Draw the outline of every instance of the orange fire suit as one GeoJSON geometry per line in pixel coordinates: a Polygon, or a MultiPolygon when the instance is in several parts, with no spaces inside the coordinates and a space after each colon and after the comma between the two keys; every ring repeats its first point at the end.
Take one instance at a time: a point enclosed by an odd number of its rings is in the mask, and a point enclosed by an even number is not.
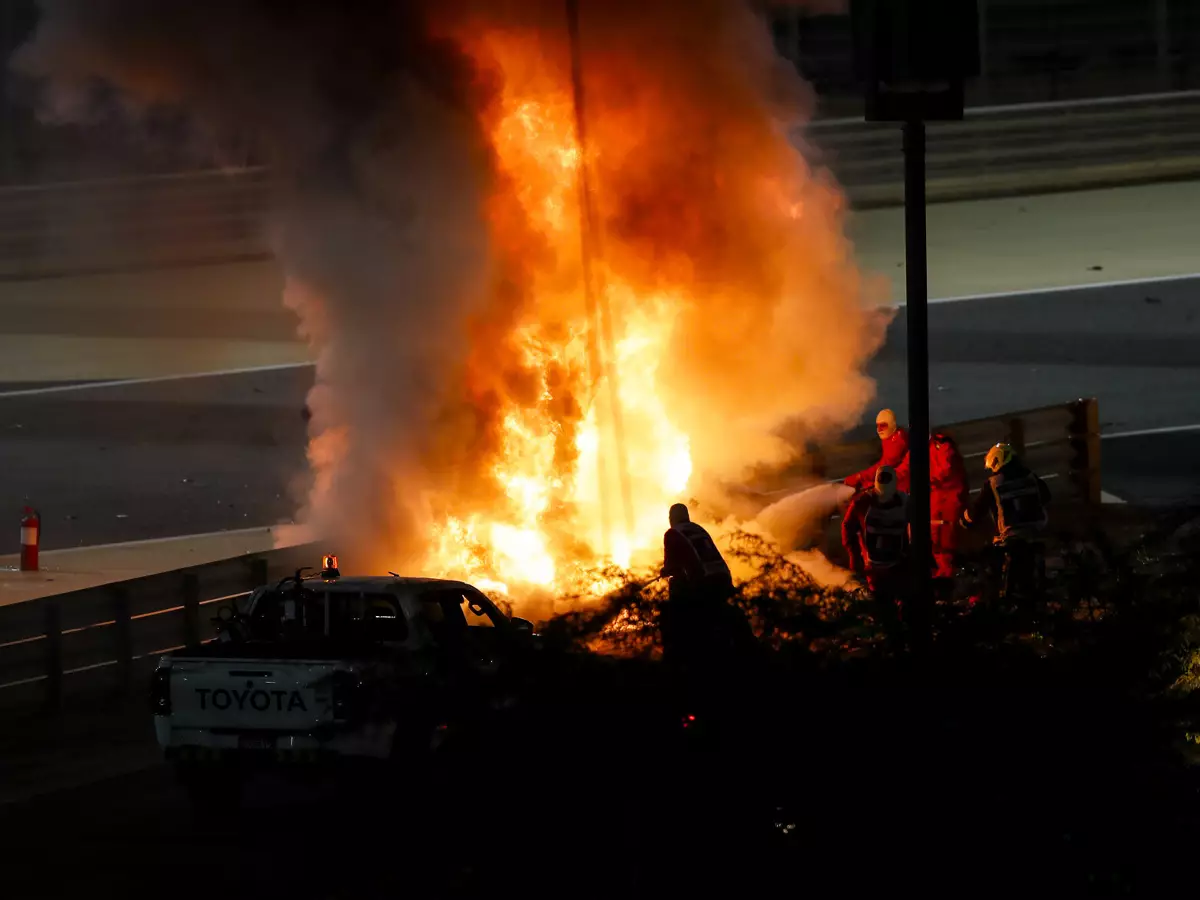
{"type": "MultiPolygon", "coordinates": [[[[930,480],[931,540],[934,563],[934,576],[938,578],[952,578],[954,574],[954,556],[957,550],[959,537],[957,524],[969,501],[968,478],[963,460],[952,438],[940,432],[933,432],[929,441],[930,464],[930,480]]],[[[910,458],[906,455],[897,472],[898,483],[910,485],[910,458]]]]}
{"type": "Polygon", "coordinates": [[[888,438],[881,440],[882,450],[880,460],[867,468],[846,478],[843,484],[862,490],[873,488],[876,472],[880,466],[887,465],[896,470],[897,478],[897,489],[901,492],[907,493],[909,489],[909,477],[906,466],[902,473],[901,466],[907,459],[909,447],[908,431],[901,426],[888,438]]]}

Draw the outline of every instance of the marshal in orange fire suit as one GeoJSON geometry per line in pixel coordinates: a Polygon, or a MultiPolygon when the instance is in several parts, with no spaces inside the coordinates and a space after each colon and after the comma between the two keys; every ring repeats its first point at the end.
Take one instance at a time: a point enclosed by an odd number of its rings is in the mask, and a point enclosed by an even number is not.
{"type": "Polygon", "coordinates": [[[843,519],[842,538],[853,571],[864,576],[877,601],[890,608],[900,601],[906,584],[910,550],[910,515],[908,495],[897,490],[895,471],[889,466],[881,466],[876,473],[874,487],[855,496],[843,519]]]}
{"type": "Polygon", "coordinates": [[[879,412],[876,419],[876,431],[880,439],[882,451],[880,459],[869,467],[846,478],[843,483],[859,490],[869,490],[873,487],[878,469],[882,466],[892,467],[898,479],[897,487],[899,491],[907,493],[909,486],[907,469],[902,475],[899,468],[906,459],[909,449],[909,438],[907,430],[898,426],[894,412],[888,408],[879,412]]]}
{"type": "MultiPolygon", "coordinates": [[[[944,433],[934,432],[929,440],[930,480],[931,540],[934,563],[934,577],[947,579],[954,577],[954,557],[959,541],[958,523],[969,502],[968,480],[964,462],[953,439],[944,433]]],[[[897,470],[898,481],[905,485],[910,484],[910,458],[907,454],[897,470]]]]}

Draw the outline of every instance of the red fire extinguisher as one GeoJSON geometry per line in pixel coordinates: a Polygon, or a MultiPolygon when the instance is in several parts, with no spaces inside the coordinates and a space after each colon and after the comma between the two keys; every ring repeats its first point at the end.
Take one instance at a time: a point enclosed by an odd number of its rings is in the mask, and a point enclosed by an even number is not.
{"type": "Polygon", "coordinates": [[[37,511],[31,507],[25,507],[21,523],[21,538],[20,571],[38,571],[38,555],[40,535],[40,517],[37,511]]]}

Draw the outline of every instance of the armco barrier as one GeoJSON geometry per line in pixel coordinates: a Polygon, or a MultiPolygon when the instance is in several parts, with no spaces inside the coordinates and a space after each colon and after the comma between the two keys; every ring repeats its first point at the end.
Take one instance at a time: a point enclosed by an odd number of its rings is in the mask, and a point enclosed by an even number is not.
{"type": "Polygon", "coordinates": [[[0,708],[29,707],[40,703],[55,709],[69,699],[89,697],[106,690],[119,693],[144,685],[142,676],[162,653],[207,642],[216,636],[211,621],[218,603],[247,595],[253,588],[319,562],[320,550],[315,544],[241,557],[0,607],[0,708]]]}
{"type": "MultiPolygon", "coordinates": [[[[954,438],[965,460],[972,495],[978,492],[984,480],[983,459],[990,447],[1001,440],[1014,444],[1024,461],[1047,482],[1052,494],[1052,525],[1080,526],[1096,522],[1101,501],[1099,424],[1097,400],[1089,399],[937,427],[954,438]]],[[[762,508],[808,486],[839,480],[874,463],[880,456],[878,439],[811,450],[800,463],[758,480],[744,498],[748,506],[762,508]]],[[[835,516],[821,529],[808,532],[803,540],[814,541],[835,562],[845,563],[841,542],[840,519],[835,516]]],[[[964,538],[964,547],[979,546],[985,539],[979,532],[964,538]]]]}
{"type": "MultiPolygon", "coordinates": [[[[1097,504],[1101,501],[1100,478],[1100,450],[1098,405],[1096,399],[1083,399],[1069,403],[935,427],[954,439],[966,461],[971,483],[977,487],[982,480],[982,461],[989,448],[999,441],[1011,442],[1030,467],[1052,482],[1056,502],[1097,504]]],[[[879,458],[880,449],[878,439],[822,448],[813,446],[799,463],[759,480],[753,487],[765,498],[788,493],[809,484],[843,478],[870,465],[879,458]]]]}
{"type": "MultiPolygon", "coordinates": [[[[264,258],[270,255],[266,224],[274,175],[262,166],[243,169],[18,186],[0,188],[0,281],[264,258]]],[[[928,195],[931,202],[1200,176],[1200,91],[969,109],[963,122],[930,124],[928,140],[928,195]]],[[[796,137],[817,163],[829,166],[857,208],[896,205],[903,200],[903,161],[899,126],[848,119],[817,120],[796,137]]]]}
{"type": "MultiPolygon", "coordinates": [[[[317,563],[322,548],[313,544],[253,555],[0,607],[0,707],[30,707],[41,702],[55,709],[68,699],[94,695],[99,691],[121,692],[144,685],[143,675],[160,654],[212,640],[216,604],[246,595],[253,588],[317,563]]],[[[999,440],[1012,441],[1035,471],[1054,481],[1055,503],[1100,502],[1098,410],[1094,399],[948,425],[941,429],[954,437],[967,460],[975,484],[984,453],[999,440]]],[[[762,502],[769,502],[769,491],[790,491],[817,481],[843,477],[872,463],[879,454],[878,440],[813,450],[802,463],[776,475],[770,484],[756,486],[762,502]]]]}
{"type": "MultiPolygon", "coordinates": [[[[1200,90],[1076,101],[970,108],[962,122],[930,123],[927,144],[927,196],[933,202],[1126,184],[1200,176],[1200,90]]],[[[900,205],[904,195],[902,136],[898,125],[840,119],[813,122],[806,130],[801,140],[816,151],[816,160],[831,169],[857,208],[900,205]]]]}

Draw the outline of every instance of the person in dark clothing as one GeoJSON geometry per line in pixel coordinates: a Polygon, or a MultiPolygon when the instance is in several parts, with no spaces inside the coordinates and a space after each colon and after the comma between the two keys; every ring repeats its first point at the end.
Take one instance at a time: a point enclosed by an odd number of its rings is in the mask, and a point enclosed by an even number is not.
{"type": "Polygon", "coordinates": [[[729,567],[707,531],[691,521],[688,508],[679,502],[669,509],[669,527],[664,536],[664,564],[661,571],[662,577],[668,578],[673,596],[681,592],[694,595],[703,594],[726,599],[732,590],[732,580],[729,567]]]}
{"type": "Polygon", "coordinates": [[[691,521],[687,506],[675,503],[669,510],[670,527],[664,535],[664,562],[660,574],[669,580],[669,596],[660,621],[665,658],[678,660],[682,668],[702,670],[711,661],[714,655],[741,638],[750,626],[729,601],[734,589],[730,570],[707,530],[691,521]]]}
{"type": "Polygon", "coordinates": [[[887,465],[877,468],[873,489],[856,495],[843,520],[842,537],[852,571],[865,578],[886,627],[894,631],[899,622],[909,578],[911,526],[908,495],[897,489],[897,479],[893,469],[887,465]]]}
{"type": "Polygon", "coordinates": [[[1045,482],[1022,463],[1008,443],[999,443],[989,451],[985,460],[985,466],[990,474],[978,497],[963,514],[960,525],[967,528],[975,527],[988,518],[995,523],[997,534],[993,543],[1001,552],[1000,599],[1007,600],[1020,596],[1032,598],[1044,559],[1041,537],[1048,523],[1047,509],[1051,496],[1045,482]]]}

